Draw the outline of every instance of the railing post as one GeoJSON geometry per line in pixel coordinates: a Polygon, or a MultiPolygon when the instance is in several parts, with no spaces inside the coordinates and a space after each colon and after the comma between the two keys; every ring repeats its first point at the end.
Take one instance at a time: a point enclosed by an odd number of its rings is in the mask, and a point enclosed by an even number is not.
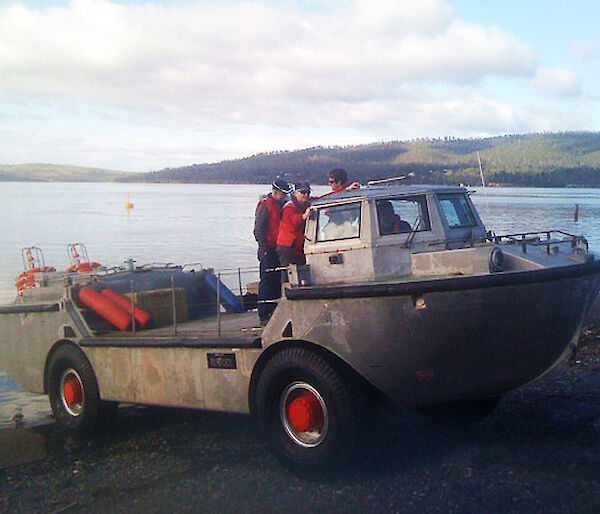
{"type": "Polygon", "coordinates": [[[175,292],[174,281],[174,277],[172,274],[171,278],[172,300],[172,305],[173,323],[174,335],[177,335],[177,322],[176,301],[175,292]]]}
{"type": "Polygon", "coordinates": [[[132,331],[132,335],[135,335],[136,331],[135,316],[135,309],[134,282],[132,278],[130,285],[131,301],[131,317],[132,331]]]}
{"type": "Polygon", "coordinates": [[[220,310],[221,298],[220,283],[221,285],[221,273],[218,273],[217,276],[216,300],[217,316],[217,333],[218,337],[221,337],[221,314],[220,310]]]}

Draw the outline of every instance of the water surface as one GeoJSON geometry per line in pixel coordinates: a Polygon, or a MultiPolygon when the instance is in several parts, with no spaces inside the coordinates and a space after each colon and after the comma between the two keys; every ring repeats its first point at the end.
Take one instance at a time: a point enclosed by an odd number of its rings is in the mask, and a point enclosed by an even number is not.
{"type": "MultiPolygon", "coordinates": [[[[30,245],[43,248],[46,264],[64,270],[69,264],[66,251],[68,243],[85,242],[91,260],[109,266],[115,266],[132,257],[139,264],[152,262],[197,263],[217,268],[256,268],[256,245],[252,234],[254,210],[260,194],[268,192],[268,186],[261,185],[64,183],[0,182],[0,303],[8,303],[15,298],[14,277],[22,270],[21,249],[30,245]],[[134,207],[129,213],[124,209],[128,192],[134,207]]],[[[473,199],[486,226],[498,234],[554,228],[587,236],[592,249],[600,252],[600,189],[476,188],[473,199]],[[579,204],[579,222],[573,220],[575,204],[579,204]]],[[[5,375],[0,372],[0,427],[25,426],[47,421],[50,415],[47,397],[24,393],[5,375]]],[[[328,190],[322,185],[314,193],[321,194],[328,190]]]]}

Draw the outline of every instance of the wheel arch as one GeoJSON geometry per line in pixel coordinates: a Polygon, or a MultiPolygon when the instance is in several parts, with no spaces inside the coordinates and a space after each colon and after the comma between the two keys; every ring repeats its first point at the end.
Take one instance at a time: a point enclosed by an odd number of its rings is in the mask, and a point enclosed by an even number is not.
{"type": "MultiPolygon", "coordinates": [[[[49,394],[49,386],[48,381],[50,368],[50,364],[54,355],[58,349],[65,346],[69,346],[80,353],[89,363],[89,360],[79,345],[70,340],[63,339],[56,342],[50,349],[46,357],[44,368],[43,384],[44,390],[44,394],[49,394]]],[[[93,370],[90,362],[90,368],[93,370]]]]}
{"type": "Polygon", "coordinates": [[[358,385],[363,387],[375,396],[379,398],[383,397],[381,392],[363,376],[344,360],[330,350],[319,345],[305,340],[297,339],[299,340],[286,340],[270,345],[260,356],[253,368],[250,380],[248,395],[248,402],[251,416],[255,414],[255,395],[257,383],[262,371],[269,360],[277,353],[285,349],[294,348],[303,348],[315,353],[323,358],[347,379],[358,385]]]}

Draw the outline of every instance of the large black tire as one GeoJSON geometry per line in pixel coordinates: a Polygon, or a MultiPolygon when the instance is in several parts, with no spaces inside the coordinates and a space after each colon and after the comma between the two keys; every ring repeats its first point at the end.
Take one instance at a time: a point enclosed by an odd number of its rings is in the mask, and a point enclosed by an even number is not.
{"type": "Polygon", "coordinates": [[[284,463],[301,472],[327,466],[335,461],[349,456],[359,435],[359,400],[354,405],[351,398],[351,381],[333,367],[327,360],[313,352],[302,348],[287,348],[273,355],[262,370],[256,387],[254,413],[269,443],[284,463]]]}
{"type": "Polygon", "coordinates": [[[86,431],[93,428],[97,423],[102,404],[95,375],[89,362],[83,353],[78,349],[69,345],[63,345],[52,356],[49,364],[48,383],[48,391],[53,414],[58,424],[67,431],[77,433],[86,431]]]}
{"type": "Polygon", "coordinates": [[[465,400],[433,405],[419,409],[419,412],[429,420],[433,422],[446,425],[461,426],[471,426],[480,422],[492,413],[497,406],[501,398],[499,396],[478,400],[465,400]]]}

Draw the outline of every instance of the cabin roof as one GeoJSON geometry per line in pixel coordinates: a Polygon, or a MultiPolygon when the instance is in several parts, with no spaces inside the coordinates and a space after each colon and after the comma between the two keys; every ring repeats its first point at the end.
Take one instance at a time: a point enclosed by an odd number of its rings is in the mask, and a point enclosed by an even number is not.
{"type": "Polygon", "coordinates": [[[396,196],[410,196],[418,194],[435,193],[466,193],[465,187],[425,184],[421,185],[417,184],[413,185],[393,185],[382,185],[364,186],[359,189],[334,193],[330,193],[317,198],[312,201],[313,205],[327,204],[350,199],[363,199],[396,196]]]}

